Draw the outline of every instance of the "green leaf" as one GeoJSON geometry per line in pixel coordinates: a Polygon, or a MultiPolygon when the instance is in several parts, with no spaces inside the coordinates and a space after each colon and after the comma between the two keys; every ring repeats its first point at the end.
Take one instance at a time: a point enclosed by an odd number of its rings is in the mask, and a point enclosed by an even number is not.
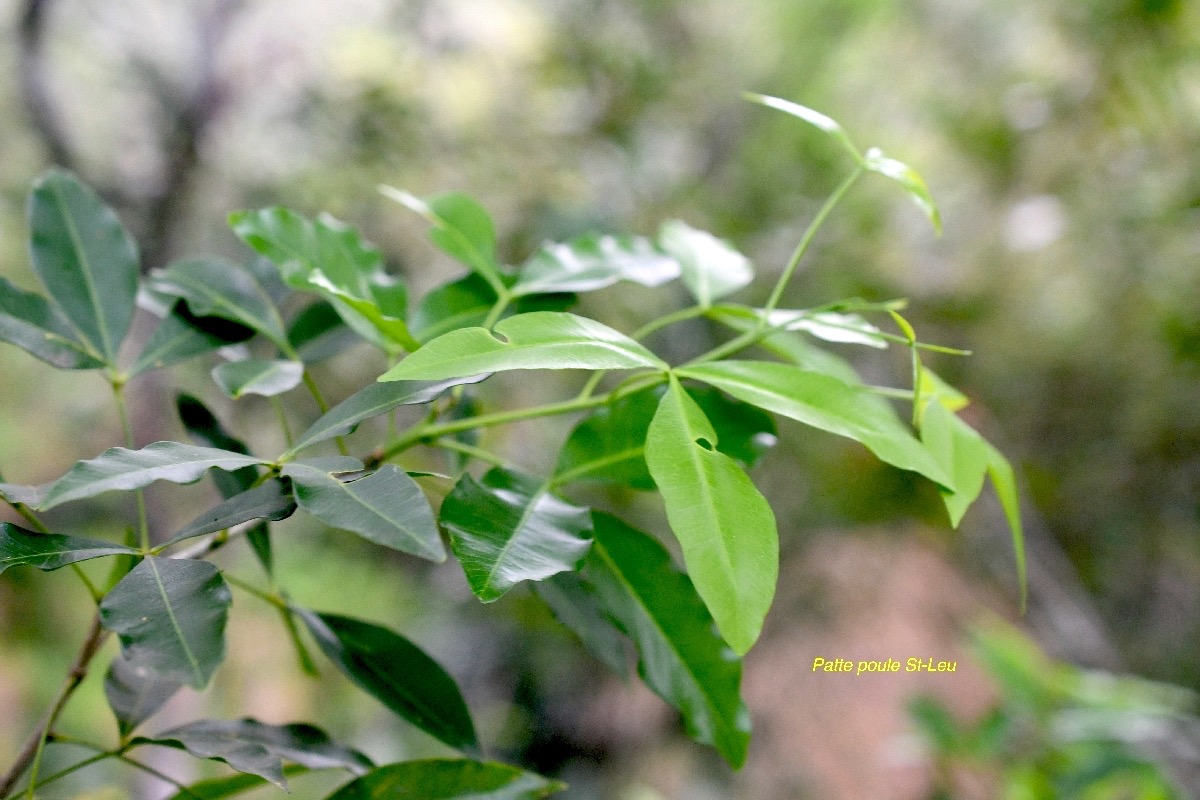
{"type": "MultiPolygon", "coordinates": [[[[555,485],[577,480],[599,480],[626,484],[638,489],[653,490],[655,486],[644,460],[644,442],[664,388],[654,387],[621,397],[615,402],[598,409],[579,423],[563,446],[555,471],[555,485]]],[[[712,423],[719,439],[718,450],[750,467],[775,443],[775,426],[770,416],[750,405],[726,397],[715,389],[704,387],[688,390],[712,423]]]]}
{"type": "Polygon", "coordinates": [[[877,148],[873,148],[866,153],[864,165],[870,171],[880,174],[898,183],[929,218],[939,236],[942,231],[940,212],[925,182],[919,174],[906,164],[886,156],[877,148]]]}
{"type": "Polygon", "coordinates": [[[590,545],[590,520],[587,509],[571,505],[549,493],[547,485],[538,478],[502,468],[490,469],[479,482],[465,473],[442,504],[439,520],[451,535],[451,547],[463,568],[472,591],[483,602],[494,602],[520,581],[538,581],[560,572],[574,570],[585,556],[590,545]]]}
{"type": "Polygon", "coordinates": [[[752,93],[744,93],[745,99],[784,112],[800,119],[821,130],[830,136],[850,152],[856,162],[863,162],[863,157],[844,131],[841,125],[831,118],[824,114],[808,107],[776,97],[752,93]]]}
{"type": "Polygon", "coordinates": [[[44,571],[54,570],[81,561],[113,555],[136,554],[136,550],[124,546],[102,541],[58,534],[35,533],[8,523],[0,523],[0,573],[11,567],[32,566],[44,571]]]}
{"type": "Polygon", "coordinates": [[[162,545],[167,546],[194,537],[226,529],[257,519],[277,521],[289,517],[296,510],[296,502],[281,480],[271,479],[258,486],[231,497],[200,515],[162,545]]]}
{"type": "Polygon", "coordinates": [[[247,359],[239,361],[224,362],[212,370],[212,377],[217,384],[230,398],[237,399],[248,394],[270,397],[289,391],[302,381],[304,370],[304,364],[297,361],[272,359],[247,359]]]}
{"type": "Polygon", "coordinates": [[[311,769],[346,769],[357,775],[365,774],[375,765],[360,752],[333,742],[323,730],[307,724],[269,725],[248,718],[239,720],[206,720],[194,722],[163,732],[152,738],[140,737],[133,740],[133,745],[158,745],[183,749],[198,758],[223,761],[235,770],[263,778],[287,791],[282,761],[286,759],[311,769]]]}
{"type": "Polygon", "coordinates": [[[401,717],[448,745],[461,750],[478,750],[478,744],[470,714],[454,680],[431,658],[408,640],[385,628],[357,619],[296,609],[325,654],[355,683],[401,717]]]}
{"type": "Polygon", "coordinates": [[[360,340],[345,323],[330,302],[322,300],[308,305],[294,320],[288,328],[288,338],[301,361],[306,364],[312,364],[341,353],[360,340]]]}
{"type": "Polygon", "coordinates": [[[197,324],[195,318],[180,312],[187,307],[180,300],[162,319],[146,343],[133,366],[129,369],[129,378],[150,370],[161,369],[195,356],[214,351],[230,343],[228,339],[197,324]]]}
{"type": "Polygon", "coordinates": [[[593,590],[574,572],[563,572],[533,584],[531,588],[549,607],[558,621],[578,636],[587,650],[623,679],[628,675],[627,639],[604,612],[593,590]]]}
{"type": "Polygon", "coordinates": [[[485,379],[488,375],[476,375],[439,381],[418,381],[375,383],[357,392],[316,420],[296,441],[283,458],[313,444],[350,433],[363,421],[385,413],[402,405],[414,405],[430,403],[448,389],[458,385],[475,383],[485,379]]]}
{"type": "Polygon", "coordinates": [[[103,203],[95,193],[71,173],[52,168],[35,179],[29,202],[30,251],[34,268],[46,289],[81,340],[90,346],[92,353],[111,367],[116,368],[118,350],[128,330],[134,311],[139,268],[136,246],[123,228],[115,213],[103,203]]]}
{"type": "Polygon", "coordinates": [[[768,504],[736,462],[716,449],[719,443],[716,433],[702,411],[673,377],[648,430],[645,459],[664,499],[671,528],[681,544],[687,571],[725,638],[739,655],[748,651],[757,638],[774,595],[778,568],[778,540],[774,516],[768,504]]]}
{"type": "Polygon", "coordinates": [[[740,697],[741,661],[733,656],[713,630],[713,621],[688,577],[676,570],[666,550],[651,537],[626,525],[616,517],[593,512],[595,544],[583,572],[608,614],[632,637],[639,653],[638,673],[652,690],[682,713],[691,737],[714,746],[735,769],[745,762],[750,735],[750,718],[740,697]]]}
{"type": "Polygon", "coordinates": [[[556,312],[533,312],[508,318],[497,324],[494,333],[483,328],[471,328],[453,331],[431,341],[380,377],[381,381],[420,379],[434,380],[516,369],[630,369],[642,367],[666,369],[667,365],[635,341],[600,323],[568,313],[556,312]]]}
{"type": "Polygon", "coordinates": [[[428,499],[413,479],[397,466],[386,464],[375,472],[345,483],[326,470],[302,461],[284,464],[282,474],[292,480],[295,497],[301,508],[332,527],[352,532],[378,544],[437,562],[445,560],[445,553],[428,499]]]}
{"type": "Polygon", "coordinates": [[[251,274],[244,269],[224,260],[210,258],[181,261],[155,273],[150,285],[153,291],[182,299],[194,315],[202,317],[217,317],[235,322],[259,332],[286,352],[290,349],[282,319],[266,291],[251,274]]]}
{"type": "Polygon", "coordinates": [[[990,455],[986,442],[971,428],[936,399],[926,405],[922,418],[921,440],[947,475],[951,476],[950,487],[941,487],[942,498],[949,514],[952,526],[957,527],[962,517],[981,491],[989,465],[990,455]]]}
{"type": "MultiPolygon", "coordinates": [[[[804,336],[781,330],[762,340],[759,345],[802,369],[826,374],[851,385],[860,385],[861,381],[853,366],[843,358],[813,345],[804,336]]],[[[710,309],[708,316],[735,330],[746,332],[754,328],[760,315],[759,310],[741,306],[723,306],[710,309]]]]}
{"type": "Polygon", "coordinates": [[[716,300],[734,292],[750,283],[753,278],[753,269],[748,259],[726,242],[706,232],[695,229],[679,221],[669,221],[661,227],[658,239],[659,246],[680,263],[682,280],[701,306],[708,307],[716,300]]]}
{"type": "Polygon", "coordinates": [[[626,280],[652,287],[671,281],[680,275],[680,263],[657,248],[653,242],[643,237],[618,237],[610,235],[590,235],[565,243],[547,243],[521,267],[518,278],[510,291],[517,296],[554,292],[582,292],[596,290],[626,280]]]}
{"type": "Polygon", "coordinates": [[[815,337],[829,342],[859,344],[884,350],[889,345],[879,328],[870,323],[859,314],[834,312],[830,311],[820,312],[797,310],[775,310],[766,315],[770,325],[790,330],[803,331],[815,337]]]}
{"type": "Polygon", "coordinates": [[[120,734],[124,737],[164,706],[183,684],[183,682],[159,675],[145,661],[145,657],[131,658],[128,652],[122,652],[114,658],[106,675],[104,687],[107,700],[117,719],[120,734]]]}
{"type": "Polygon", "coordinates": [[[326,800],[540,800],[567,788],[564,784],[504,764],[457,759],[426,759],[387,765],[351,782],[329,796],[326,800]]]}
{"type": "Polygon", "coordinates": [[[496,238],[493,224],[486,210],[472,198],[460,193],[449,193],[425,199],[418,198],[405,191],[383,185],[380,190],[385,195],[424,217],[433,226],[428,234],[435,245],[482,277],[499,291],[501,271],[496,254],[496,238]]]}
{"type": "Polygon", "coordinates": [[[127,658],[140,663],[156,675],[200,689],[208,683],[212,673],[224,658],[224,630],[231,598],[230,590],[215,566],[205,561],[146,557],[107,594],[100,605],[100,618],[104,627],[118,634],[127,658]]]}
{"type": "MultiPolygon", "coordinates": [[[[423,297],[412,317],[412,327],[418,340],[424,343],[452,330],[481,325],[499,298],[496,289],[475,272],[436,287],[423,297]]],[[[564,311],[575,303],[577,297],[569,292],[516,297],[508,306],[509,316],[537,311],[564,311]]],[[[501,283],[508,284],[511,276],[502,276],[501,283]]]]}
{"type": "Polygon", "coordinates": [[[897,417],[886,401],[865,389],[842,382],[828,375],[773,362],[732,361],[702,364],[677,370],[678,376],[694,378],[715,386],[741,400],[823,430],[859,441],[886,463],[917,472],[944,486],[951,486],[951,479],[897,417]]]}
{"type": "Polygon", "coordinates": [[[34,486],[0,483],[0,498],[11,504],[19,504],[34,508],[38,507],[45,497],[46,493],[52,484],[45,484],[34,486]]]}
{"type": "MultiPolygon", "coordinates": [[[[240,773],[225,777],[201,781],[182,788],[172,796],[168,800],[223,800],[267,785],[269,781],[254,775],[240,773]]],[[[283,767],[282,771],[285,777],[292,777],[308,772],[308,768],[298,765],[290,764],[283,767]]]]}
{"type": "Polygon", "coordinates": [[[198,481],[208,469],[231,470],[264,463],[261,459],[228,451],[167,441],[161,441],[138,450],[110,448],[96,458],[79,462],[50,486],[45,498],[37,507],[44,510],[63,503],[91,497],[110,491],[138,489],[160,480],[186,484],[198,481]]]}
{"type": "Polygon", "coordinates": [[[321,294],[358,335],[391,354],[414,349],[419,345],[410,336],[405,320],[407,313],[407,294],[402,282],[384,271],[382,257],[377,248],[363,240],[356,229],[326,215],[313,222],[288,209],[276,207],[254,212],[238,212],[230,216],[230,223],[235,233],[249,245],[276,263],[286,283],[294,288],[321,294]]]}
{"type": "Polygon", "coordinates": [[[105,366],[105,362],[77,337],[65,315],[56,307],[37,294],[23,291],[0,276],[0,340],[15,345],[52,366],[62,369],[91,369],[105,366]]]}
{"type": "Polygon", "coordinates": [[[1020,594],[1020,607],[1023,614],[1025,610],[1028,592],[1023,528],[1020,511],[1019,500],[1013,468],[1005,456],[988,443],[987,447],[989,455],[988,474],[993,484],[1009,525],[1013,543],[1020,594]]]}

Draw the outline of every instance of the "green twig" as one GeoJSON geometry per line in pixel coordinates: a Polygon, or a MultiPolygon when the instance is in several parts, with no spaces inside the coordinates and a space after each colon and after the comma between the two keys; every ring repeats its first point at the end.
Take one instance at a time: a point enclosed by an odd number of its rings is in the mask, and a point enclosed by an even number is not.
{"type": "Polygon", "coordinates": [[[444,437],[428,442],[430,446],[446,450],[458,452],[493,465],[503,467],[512,467],[512,463],[500,456],[485,449],[477,447],[450,437],[444,437]]]}

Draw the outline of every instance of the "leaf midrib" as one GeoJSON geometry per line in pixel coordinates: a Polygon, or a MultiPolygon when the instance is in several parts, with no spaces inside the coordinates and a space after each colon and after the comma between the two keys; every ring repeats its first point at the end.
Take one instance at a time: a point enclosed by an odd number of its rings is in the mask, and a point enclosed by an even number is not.
{"type": "MultiPolygon", "coordinates": [[[[104,355],[96,354],[97,359],[114,367],[115,354],[109,337],[104,305],[100,301],[92,277],[92,267],[90,259],[79,235],[74,219],[68,211],[69,207],[57,182],[51,181],[50,188],[69,235],[73,249],[79,262],[87,293],[92,303],[102,343],[104,355]]],[[[64,311],[63,316],[84,342],[90,340],[64,311]]]]}
{"type": "Polygon", "coordinates": [[[196,681],[196,686],[202,686],[204,682],[204,677],[200,666],[186,640],[176,617],[174,610],[158,569],[156,561],[153,557],[145,559],[152,572],[167,615],[182,650],[192,668],[196,681]]]}

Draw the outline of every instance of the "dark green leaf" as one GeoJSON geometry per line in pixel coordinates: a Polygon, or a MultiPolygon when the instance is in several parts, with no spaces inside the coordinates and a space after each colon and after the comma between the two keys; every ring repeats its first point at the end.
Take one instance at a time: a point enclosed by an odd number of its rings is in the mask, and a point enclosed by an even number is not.
{"type": "Polygon", "coordinates": [[[413,479],[397,466],[386,464],[373,473],[347,482],[340,480],[328,471],[311,463],[298,461],[285,464],[281,473],[292,480],[295,497],[301,508],[332,527],[352,532],[381,545],[439,562],[445,560],[445,553],[428,499],[413,479]]]}
{"type": "Polygon", "coordinates": [[[309,429],[302,433],[286,454],[285,458],[298,451],[315,443],[351,433],[361,422],[387,412],[402,405],[414,405],[432,402],[448,389],[454,386],[479,382],[488,375],[476,375],[439,381],[419,381],[378,383],[370,385],[351,396],[318,419],[309,429]]]}
{"type": "Polygon", "coordinates": [[[717,238],[706,232],[694,229],[682,222],[670,221],[662,226],[658,239],[658,245],[680,264],[682,280],[700,305],[708,307],[716,300],[734,292],[750,283],[753,278],[753,270],[748,259],[726,242],[717,238]]]}
{"type": "Polygon", "coordinates": [[[68,172],[53,169],[43,173],[35,180],[29,202],[30,249],[33,265],[47,291],[82,340],[90,345],[91,352],[115,369],[119,348],[128,330],[134,311],[139,268],[136,246],[121,225],[115,213],[105,205],[93,191],[68,172]]]}
{"type": "Polygon", "coordinates": [[[601,407],[580,422],[563,445],[555,471],[555,482],[564,483],[574,480],[600,480],[627,484],[637,489],[654,490],[654,483],[646,466],[643,454],[647,431],[659,402],[660,390],[653,388],[623,396],[613,403],[601,407]]]}
{"type": "Polygon", "coordinates": [[[498,300],[497,291],[478,274],[472,273],[464,277],[453,280],[433,289],[422,298],[412,317],[412,327],[418,340],[424,343],[452,330],[481,325],[491,308],[498,300]]]}
{"type": "Polygon", "coordinates": [[[585,292],[609,286],[621,280],[628,280],[647,286],[658,286],[680,276],[679,262],[656,248],[651,241],[643,237],[618,237],[610,235],[589,235],[564,244],[548,243],[521,267],[518,279],[510,290],[517,296],[553,292],[585,292]]]}
{"type": "Polygon", "coordinates": [[[639,653],[639,674],[654,692],[682,713],[690,735],[703,743],[712,744],[733,767],[739,768],[745,761],[750,735],[750,716],[740,697],[741,661],[732,655],[713,629],[713,621],[687,576],[676,570],[664,548],[649,536],[608,515],[593,512],[595,544],[587,560],[584,573],[608,614],[632,637],[639,653]]]}
{"type": "Polygon", "coordinates": [[[179,312],[184,301],[180,301],[161,321],[146,343],[129,373],[130,377],[138,375],[146,371],[163,368],[198,355],[211,352],[229,343],[227,339],[197,324],[195,318],[179,312]]]}
{"type": "Polygon", "coordinates": [[[71,329],[71,324],[57,308],[37,294],[23,291],[0,276],[0,340],[15,345],[51,365],[61,369],[91,369],[104,366],[105,362],[85,345],[71,329]]]}
{"type": "Polygon", "coordinates": [[[828,375],[773,362],[733,361],[703,364],[678,370],[679,376],[695,378],[715,386],[741,400],[823,430],[853,439],[865,445],[882,460],[897,467],[915,471],[944,486],[950,486],[951,479],[897,417],[888,402],[863,388],[844,383],[828,375]]]}
{"type": "MultiPolygon", "coordinates": [[[[242,441],[230,435],[211,411],[198,398],[182,392],[176,399],[176,408],[181,422],[195,443],[244,455],[249,455],[249,450],[242,441]]],[[[211,473],[215,484],[223,497],[228,498],[247,490],[257,482],[259,475],[257,467],[251,466],[228,472],[218,470],[211,473]]]]}
{"type": "Polygon", "coordinates": [[[623,679],[628,675],[627,639],[604,613],[598,599],[588,585],[574,572],[564,572],[532,584],[532,589],[550,608],[558,621],[576,634],[590,652],[623,679]]]}
{"type": "Polygon", "coordinates": [[[205,561],[146,557],[106,595],[100,606],[101,623],[119,636],[125,655],[158,676],[202,690],[224,657],[224,630],[231,598],[229,589],[216,567],[205,561]]]}
{"type": "Polygon", "coordinates": [[[886,156],[877,148],[873,148],[865,155],[865,165],[867,169],[882,175],[896,182],[904,189],[930,220],[939,235],[942,230],[940,213],[925,182],[918,173],[906,164],[886,156]]]}
{"type": "Polygon", "coordinates": [[[32,566],[44,571],[54,570],[76,562],[112,555],[137,554],[136,550],[108,542],[64,535],[35,533],[8,523],[0,523],[0,573],[11,567],[22,566],[32,566]]]}
{"type": "Polygon", "coordinates": [[[508,318],[497,324],[494,333],[483,328],[471,328],[452,331],[428,343],[379,378],[384,381],[417,379],[433,380],[515,369],[629,369],[643,367],[665,369],[667,365],[635,341],[598,322],[564,312],[533,312],[508,318]]]}
{"type": "Polygon", "coordinates": [[[757,638],[774,595],[778,566],[778,541],[774,517],[769,505],[735,461],[717,450],[719,439],[703,412],[673,377],[649,428],[645,456],[650,471],[663,496],[671,528],[681,544],[688,572],[726,640],[739,655],[748,651],[757,638]]]}
{"type": "Polygon", "coordinates": [[[128,652],[122,652],[114,658],[106,675],[104,687],[107,699],[117,719],[120,735],[126,736],[139,725],[159,710],[182,686],[183,682],[159,675],[140,658],[131,658],[128,652]]]}
{"type": "Polygon", "coordinates": [[[418,198],[404,191],[388,187],[380,187],[385,195],[424,217],[432,226],[429,237],[442,250],[480,275],[495,288],[500,281],[501,272],[496,254],[496,238],[493,224],[486,210],[470,197],[459,193],[449,193],[425,199],[418,198]]]}
{"type": "Polygon", "coordinates": [[[248,271],[229,262],[217,259],[195,259],[173,263],[167,268],[156,272],[151,284],[154,291],[180,298],[185,301],[193,314],[203,317],[215,316],[232,321],[261,333],[286,352],[290,346],[279,314],[266,291],[248,271]]]}
{"type": "Polygon", "coordinates": [[[194,537],[230,528],[255,519],[281,520],[290,516],[296,508],[296,503],[281,480],[271,479],[256,487],[233,496],[197,517],[163,545],[169,545],[194,537]]]}
{"type": "Polygon", "coordinates": [[[465,473],[442,504],[439,521],[450,532],[452,549],[462,565],[472,591],[484,602],[493,602],[519,582],[527,580],[537,581],[560,572],[573,570],[584,557],[590,545],[590,520],[587,509],[573,506],[549,493],[547,485],[535,477],[498,467],[489,470],[480,481],[465,473]]]}
{"type": "Polygon", "coordinates": [[[326,215],[312,222],[286,208],[271,208],[255,212],[238,212],[229,217],[233,230],[249,245],[276,263],[286,283],[294,288],[318,293],[328,301],[347,324],[360,336],[388,352],[396,353],[417,348],[404,321],[407,314],[407,294],[402,282],[384,271],[382,257],[376,248],[364,240],[354,228],[326,215]]]}
{"type": "Polygon", "coordinates": [[[297,361],[273,359],[246,359],[239,361],[222,363],[212,370],[212,377],[217,384],[230,398],[237,399],[247,394],[252,394],[269,397],[281,394],[290,390],[299,384],[303,378],[304,364],[297,361]]]}
{"type": "Polygon", "coordinates": [[[470,714],[454,680],[432,659],[408,640],[385,628],[351,618],[296,609],[327,656],[358,686],[375,697],[392,711],[441,741],[460,750],[478,750],[478,744],[470,714]]]}
{"type": "MultiPolygon", "coordinates": [[[[267,785],[269,781],[254,775],[239,773],[225,777],[201,781],[180,789],[177,793],[171,796],[168,800],[223,800],[267,785]]],[[[293,777],[310,771],[305,767],[294,764],[284,765],[282,770],[285,777],[293,777]]]]}
{"type": "Polygon", "coordinates": [[[321,729],[307,724],[269,725],[250,719],[236,720],[204,720],[177,727],[151,738],[139,737],[132,742],[136,745],[159,745],[180,748],[199,758],[223,761],[237,771],[261,777],[286,790],[287,786],[282,761],[286,759],[311,769],[346,769],[357,775],[367,773],[374,764],[360,752],[334,743],[321,729]]]}
{"type": "Polygon", "coordinates": [[[504,764],[456,759],[427,759],[386,765],[344,786],[325,800],[540,800],[566,788],[564,784],[504,764]]]}
{"type": "Polygon", "coordinates": [[[232,470],[262,463],[260,459],[228,451],[166,441],[153,443],[142,449],[111,448],[94,459],[81,461],[51,486],[39,508],[47,509],[63,503],[95,496],[109,491],[138,489],[159,480],[185,484],[199,480],[208,469],[232,470]]]}
{"type": "Polygon", "coordinates": [[[695,401],[711,424],[717,436],[717,450],[731,457],[749,469],[777,442],[777,430],[771,416],[751,405],[728,397],[719,391],[708,387],[695,387],[687,389],[688,394],[695,401]]]}
{"type": "Polygon", "coordinates": [[[322,300],[309,305],[297,316],[288,329],[288,337],[301,361],[307,364],[312,364],[341,353],[359,341],[357,335],[347,326],[330,303],[322,300]]]}

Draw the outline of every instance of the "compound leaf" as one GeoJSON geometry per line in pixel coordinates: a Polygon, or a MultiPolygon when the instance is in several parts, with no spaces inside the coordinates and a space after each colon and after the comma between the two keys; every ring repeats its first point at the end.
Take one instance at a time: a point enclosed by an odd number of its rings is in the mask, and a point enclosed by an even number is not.
{"type": "Polygon", "coordinates": [[[436,662],[410,641],[388,629],[357,619],[296,609],[323,651],[351,680],[394,712],[432,736],[456,749],[473,751],[479,748],[470,714],[455,682],[436,662]]]}
{"type": "Polygon", "coordinates": [[[590,520],[587,509],[571,505],[549,493],[547,485],[538,478],[497,467],[489,470],[480,481],[465,473],[441,505],[440,522],[450,532],[452,549],[462,565],[472,591],[483,602],[493,602],[519,582],[527,580],[537,581],[557,573],[575,569],[590,547],[590,520]]]}
{"type": "Polygon", "coordinates": [[[231,598],[230,590],[216,567],[208,562],[186,559],[146,557],[107,594],[99,606],[102,625],[119,636],[126,656],[162,678],[202,689],[224,657],[224,630],[231,598]]]}
{"type": "Polygon", "coordinates": [[[665,369],[667,365],[640,344],[601,323],[565,312],[532,312],[508,318],[498,323],[494,333],[483,328],[469,328],[449,332],[431,341],[380,377],[381,381],[421,379],[434,380],[516,369],[629,369],[643,367],[665,369]]]}
{"type": "Polygon", "coordinates": [[[778,541],[773,511],[735,460],[719,452],[716,431],[695,402],[673,377],[667,392],[663,395],[648,432],[645,455],[650,472],[663,496],[671,528],[681,544],[688,573],[726,640],[739,655],[748,651],[757,638],[774,595],[778,566],[778,541]]]}

